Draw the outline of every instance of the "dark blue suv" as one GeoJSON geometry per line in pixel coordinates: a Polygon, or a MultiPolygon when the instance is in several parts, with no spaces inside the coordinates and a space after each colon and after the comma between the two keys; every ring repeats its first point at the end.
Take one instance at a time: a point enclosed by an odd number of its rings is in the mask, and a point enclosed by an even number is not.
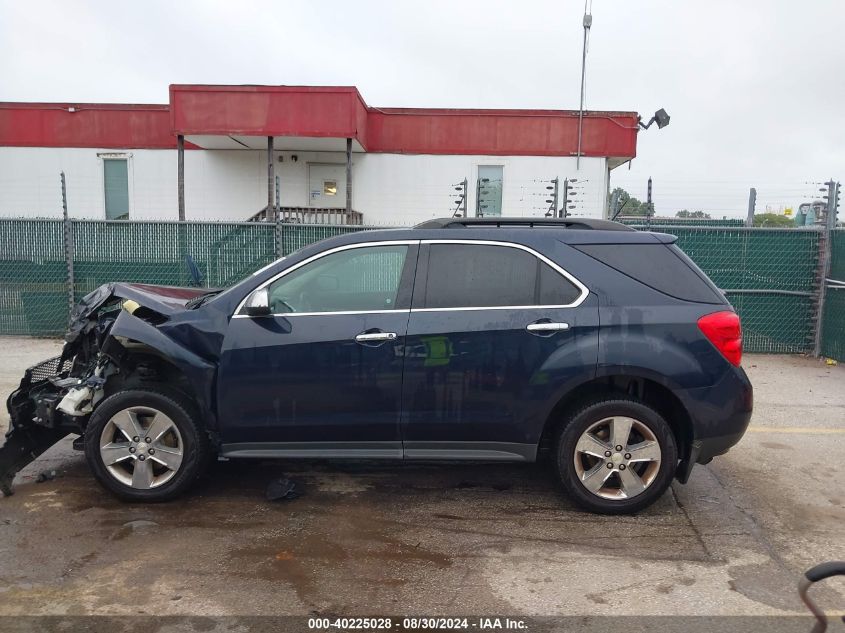
{"type": "Polygon", "coordinates": [[[29,369],[8,402],[12,426],[0,455],[0,483],[8,493],[14,472],[61,437],[74,432],[98,481],[123,499],[156,501],[175,497],[195,481],[210,458],[321,458],[532,461],[547,453],[564,488],[579,505],[600,513],[631,513],[646,507],[663,493],[674,477],[685,483],[695,463],[705,463],[740,441],[752,412],[752,388],[741,366],[740,321],[723,295],[674,243],[671,235],[636,231],[606,220],[438,219],[410,229],[359,232],[321,241],[268,266],[225,292],[111,283],[86,296],[76,311],[62,356],[29,369]]]}

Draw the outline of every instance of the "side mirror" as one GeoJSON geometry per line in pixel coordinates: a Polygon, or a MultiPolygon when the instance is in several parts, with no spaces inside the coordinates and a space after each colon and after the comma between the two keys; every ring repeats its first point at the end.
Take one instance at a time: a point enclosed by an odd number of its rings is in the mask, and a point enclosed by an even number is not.
{"type": "Polygon", "coordinates": [[[267,287],[255,290],[247,299],[245,306],[246,312],[248,316],[253,317],[266,316],[271,314],[269,303],[269,293],[267,287]]]}

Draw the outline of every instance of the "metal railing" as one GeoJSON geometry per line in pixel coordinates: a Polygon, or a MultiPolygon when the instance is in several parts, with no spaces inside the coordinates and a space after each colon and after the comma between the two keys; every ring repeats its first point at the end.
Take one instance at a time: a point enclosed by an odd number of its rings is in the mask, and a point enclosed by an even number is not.
{"type": "Polygon", "coordinates": [[[341,208],[295,207],[279,207],[275,209],[266,207],[249,218],[249,222],[272,222],[277,220],[288,223],[342,225],[363,225],[363,213],[353,210],[348,212],[341,208]]]}

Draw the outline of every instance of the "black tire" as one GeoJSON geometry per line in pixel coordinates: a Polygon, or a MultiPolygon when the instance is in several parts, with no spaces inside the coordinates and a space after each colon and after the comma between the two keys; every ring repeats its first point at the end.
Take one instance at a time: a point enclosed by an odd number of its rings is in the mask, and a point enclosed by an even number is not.
{"type": "MultiPolygon", "coordinates": [[[[677,467],[678,455],[676,440],[670,426],[658,412],[649,406],[631,397],[614,395],[590,401],[576,411],[558,432],[555,450],[555,462],[557,475],[564,489],[579,506],[592,512],[604,514],[633,514],[649,506],[662,496],[672,481],[677,467]],[[643,491],[629,498],[604,498],[586,488],[576,468],[576,446],[584,433],[594,425],[613,416],[632,418],[644,425],[653,435],[660,447],[660,463],[655,475],[653,469],[648,475],[653,478],[643,491]]],[[[611,489],[614,482],[619,482],[621,488],[621,479],[612,480],[620,475],[617,464],[615,471],[611,465],[608,482],[611,489]]],[[[627,466],[644,471],[648,464],[638,463],[627,466]]],[[[601,465],[601,458],[586,457],[596,465],[601,465]]]]}
{"type": "Polygon", "coordinates": [[[199,423],[196,408],[190,400],[178,391],[171,390],[164,386],[120,391],[110,396],[100,403],[92,414],[84,434],[85,457],[93,474],[102,486],[123,500],[137,502],[158,502],[170,500],[180,495],[190,488],[203,473],[212,454],[208,435],[199,423]],[[177,428],[181,439],[182,459],[178,467],[166,482],[151,488],[143,489],[135,488],[119,480],[106,467],[100,451],[100,440],[106,426],[115,415],[124,410],[133,407],[147,407],[165,414],[177,428]]]}

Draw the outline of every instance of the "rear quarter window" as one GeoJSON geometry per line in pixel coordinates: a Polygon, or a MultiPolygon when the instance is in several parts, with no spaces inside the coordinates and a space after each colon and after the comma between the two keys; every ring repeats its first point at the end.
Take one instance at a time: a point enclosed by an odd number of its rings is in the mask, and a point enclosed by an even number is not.
{"type": "Polygon", "coordinates": [[[688,258],[677,246],[661,244],[596,244],[574,246],[579,250],[625,275],[664,294],[686,301],[705,303],[722,304],[726,303],[725,298],[705,275],[688,258]]]}

